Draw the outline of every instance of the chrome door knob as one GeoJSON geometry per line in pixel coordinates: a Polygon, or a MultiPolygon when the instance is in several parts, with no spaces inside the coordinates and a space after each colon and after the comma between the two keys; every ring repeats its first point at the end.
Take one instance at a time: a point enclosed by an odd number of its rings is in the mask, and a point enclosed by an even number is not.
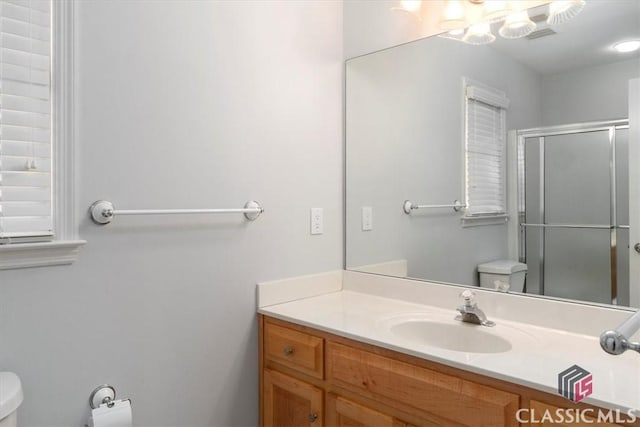
{"type": "Polygon", "coordinates": [[[634,246],[634,250],[638,253],[640,253],[640,243],[636,243],[634,246]]]}

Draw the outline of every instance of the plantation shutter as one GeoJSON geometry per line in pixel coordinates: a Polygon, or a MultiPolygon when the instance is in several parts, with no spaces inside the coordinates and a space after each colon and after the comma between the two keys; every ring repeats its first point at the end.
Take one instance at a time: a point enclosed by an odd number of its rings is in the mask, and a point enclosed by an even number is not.
{"type": "Polygon", "coordinates": [[[0,0],[0,241],[5,243],[12,238],[28,237],[37,240],[50,240],[53,233],[52,206],[51,87],[50,67],[51,59],[51,4],[49,0],[0,0]]]}
{"type": "Polygon", "coordinates": [[[466,196],[467,208],[466,215],[470,216],[489,215],[498,215],[506,213],[505,166],[506,131],[505,126],[506,111],[509,102],[504,93],[500,91],[486,87],[474,86],[466,86],[466,196]]]}

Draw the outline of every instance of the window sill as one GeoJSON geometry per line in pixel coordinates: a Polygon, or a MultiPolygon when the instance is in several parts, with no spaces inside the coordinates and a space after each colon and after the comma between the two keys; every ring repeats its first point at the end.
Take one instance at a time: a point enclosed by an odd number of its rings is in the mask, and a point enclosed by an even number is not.
{"type": "Polygon", "coordinates": [[[483,226],[494,225],[500,225],[505,224],[508,220],[508,215],[504,214],[498,215],[474,216],[463,216],[461,219],[462,227],[466,228],[467,227],[483,226]]]}
{"type": "Polygon", "coordinates": [[[87,241],[82,240],[59,240],[49,242],[0,245],[0,270],[60,265],[65,265],[73,263],[76,259],[80,249],[87,241]]]}

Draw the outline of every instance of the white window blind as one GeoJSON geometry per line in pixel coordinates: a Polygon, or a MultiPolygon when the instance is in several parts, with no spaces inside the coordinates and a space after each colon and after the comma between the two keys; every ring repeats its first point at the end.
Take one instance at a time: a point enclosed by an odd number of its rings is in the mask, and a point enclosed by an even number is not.
{"type": "Polygon", "coordinates": [[[488,87],[473,85],[468,85],[465,92],[466,112],[465,165],[467,216],[501,215],[506,213],[505,166],[506,131],[505,126],[506,112],[509,102],[504,93],[488,87]]]}
{"type": "Polygon", "coordinates": [[[0,243],[15,238],[33,238],[49,240],[53,234],[52,208],[51,83],[50,69],[51,57],[51,2],[47,0],[0,0],[0,243]]]}

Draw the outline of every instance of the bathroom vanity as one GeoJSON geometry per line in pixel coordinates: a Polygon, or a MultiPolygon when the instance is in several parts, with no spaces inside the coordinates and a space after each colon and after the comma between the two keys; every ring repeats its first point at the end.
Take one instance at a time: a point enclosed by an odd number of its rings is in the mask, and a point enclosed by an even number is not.
{"type": "MultiPolygon", "coordinates": [[[[479,304],[485,303],[490,318],[496,321],[496,328],[454,323],[455,305],[450,311],[436,305],[424,305],[425,298],[437,304],[453,295],[443,284],[412,289],[411,281],[350,272],[344,272],[353,280],[330,284],[315,279],[311,283],[285,281],[259,285],[260,377],[260,421],[263,426],[512,426],[532,424],[545,425],[593,425],[600,409],[613,417],[594,425],[640,425],[626,417],[628,411],[637,409],[639,395],[638,374],[637,353],[615,359],[600,350],[595,337],[497,318],[496,309],[479,291],[479,304]],[[577,404],[557,394],[557,374],[573,362],[590,370],[593,376],[594,395],[577,404]],[[559,416],[570,422],[570,415],[579,416],[581,423],[559,423],[559,416]],[[285,303],[288,289],[297,289],[295,299],[285,303]],[[388,291],[407,298],[403,301],[383,296],[388,291]],[[462,341],[453,339],[459,330],[463,334],[462,341]],[[439,336],[433,336],[433,327],[444,332],[439,336]],[[278,296],[261,296],[272,291],[278,296]]],[[[558,308],[548,306],[546,316],[553,316],[558,308]]],[[[517,297],[492,293],[494,297],[517,297]]],[[[510,310],[503,310],[501,315],[510,316],[510,310]]]]}
{"type": "MultiPolygon", "coordinates": [[[[303,425],[400,427],[405,426],[518,426],[518,420],[529,420],[531,413],[517,413],[521,407],[535,410],[535,415],[539,420],[546,409],[554,413],[558,407],[584,410],[593,406],[571,403],[563,398],[488,377],[470,373],[379,347],[261,315],[262,395],[261,426],[303,425]]],[[[617,425],[612,422],[599,425],[617,425]]]]}

